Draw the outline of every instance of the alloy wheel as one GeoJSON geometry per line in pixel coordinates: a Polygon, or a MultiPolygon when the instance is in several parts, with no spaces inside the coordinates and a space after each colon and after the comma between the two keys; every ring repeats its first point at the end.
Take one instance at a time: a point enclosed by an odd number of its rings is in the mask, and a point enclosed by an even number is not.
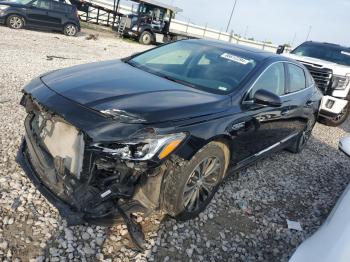
{"type": "Polygon", "coordinates": [[[16,16],[12,16],[9,21],[11,27],[15,29],[19,29],[23,27],[23,21],[20,17],[16,16]]]}
{"type": "Polygon", "coordinates": [[[69,36],[74,36],[76,33],[76,27],[73,25],[67,25],[65,29],[66,34],[69,36]]]}
{"type": "Polygon", "coordinates": [[[200,162],[195,168],[192,172],[187,181],[185,187],[183,194],[183,204],[188,212],[193,212],[199,209],[204,202],[210,197],[213,192],[213,190],[218,184],[220,180],[221,165],[220,160],[216,157],[207,157],[200,162]]]}

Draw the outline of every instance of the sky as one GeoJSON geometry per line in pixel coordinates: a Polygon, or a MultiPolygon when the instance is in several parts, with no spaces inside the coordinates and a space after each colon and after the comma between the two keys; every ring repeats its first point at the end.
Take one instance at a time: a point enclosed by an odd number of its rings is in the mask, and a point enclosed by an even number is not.
{"type": "MultiPolygon", "coordinates": [[[[242,0],[237,0],[237,3],[228,32],[233,31],[241,36],[252,37],[257,40],[264,41],[270,41],[276,44],[292,43],[295,46],[305,41],[310,30],[309,40],[329,42],[350,46],[350,0],[242,0]]],[[[187,22],[189,18],[192,23],[203,26],[207,25],[212,28],[225,31],[227,26],[230,14],[235,0],[219,0],[215,1],[203,0],[158,0],[158,1],[174,5],[183,9],[183,12],[178,14],[176,18],[187,22]]]]}

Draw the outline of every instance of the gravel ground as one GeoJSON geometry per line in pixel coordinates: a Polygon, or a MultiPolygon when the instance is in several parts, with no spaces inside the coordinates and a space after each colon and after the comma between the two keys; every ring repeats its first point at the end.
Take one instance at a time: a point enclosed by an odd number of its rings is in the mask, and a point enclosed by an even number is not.
{"type": "Polygon", "coordinates": [[[85,40],[87,30],[76,38],[69,38],[59,34],[24,30],[16,31],[0,26],[1,57],[0,62],[0,231],[0,261],[172,261],[287,261],[297,246],[318,228],[325,219],[350,180],[350,160],[337,150],[338,139],[350,133],[350,122],[339,128],[332,128],[317,124],[310,142],[302,154],[295,155],[285,152],[275,154],[240,172],[238,180],[231,176],[223,185],[205,212],[198,218],[191,221],[181,222],[155,214],[146,218],[139,217],[147,238],[147,250],[142,253],[136,252],[133,245],[129,240],[125,225],[121,224],[113,227],[89,226],[67,227],[65,221],[60,218],[56,209],[45,200],[29,181],[14,159],[22,137],[25,112],[18,104],[21,97],[21,89],[26,82],[40,74],[47,71],[83,63],[122,57],[144,50],[144,46],[115,38],[112,34],[104,33],[96,40],[85,40]],[[302,232],[287,229],[286,219],[301,222],[302,232]],[[53,56],[66,58],[47,58],[53,56]]]}

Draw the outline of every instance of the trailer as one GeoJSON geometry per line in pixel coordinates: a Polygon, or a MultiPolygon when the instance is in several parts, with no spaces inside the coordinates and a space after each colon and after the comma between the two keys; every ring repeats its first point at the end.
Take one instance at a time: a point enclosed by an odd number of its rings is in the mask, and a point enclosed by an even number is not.
{"type": "Polygon", "coordinates": [[[75,5],[79,11],[81,20],[86,22],[98,24],[112,27],[121,37],[129,37],[134,39],[145,45],[156,43],[165,43],[182,39],[195,38],[183,33],[184,34],[170,30],[170,24],[176,13],[181,12],[182,9],[153,0],[131,0],[137,7],[135,11],[128,14],[123,13],[118,11],[120,6],[120,0],[115,0],[112,8],[103,1],[95,0],[86,1],[84,0],[70,0],[71,4],[75,5]]]}
{"type": "Polygon", "coordinates": [[[138,4],[137,12],[121,17],[118,32],[119,34],[133,38],[137,40],[141,43],[147,45],[154,43],[164,43],[181,39],[189,38],[189,36],[176,33],[170,30],[170,24],[176,13],[183,11],[179,8],[152,0],[134,0],[132,1],[138,4]]]}
{"type": "Polygon", "coordinates": [[[108,5],[104,5],[103,2],[96,1],[74,0],[68,0],[72,5],[76,6],[79,13],[80,20],[87,22],[101,25],[110,26],[113,28],[118,28],[120,22],[120,18],[124,15],[122,13],[118,12],[119,0],[118,1],[118,5],[114,5],[112,10],[108,5]]]}
{"type": "Polygon", "coordinates": [[[174,16],[183,10],[173,6],[160,3],[154,0],[128,0],[132,3],[132,7],[124,5],[123,1],[117,0],[112,1],[110,0],[66,0],[77,6],[82,21],[108,26],[112,27],[121,37],[131,37],[145,44],[154,43],[163,43],[182,39],[197,38],[201,38],[217,40],[253,47],[275,53],[278,46],[268,43],[250,40],[234,35],[233,31],[228,33],[219,31],[206,26],[202,26],[191,23],[178,20],[174,16]]]}

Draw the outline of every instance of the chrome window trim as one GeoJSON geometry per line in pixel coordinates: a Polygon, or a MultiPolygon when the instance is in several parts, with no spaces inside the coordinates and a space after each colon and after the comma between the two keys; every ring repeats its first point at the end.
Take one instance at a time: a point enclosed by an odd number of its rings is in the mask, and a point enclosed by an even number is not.
{"type": "MultiPolygon", "coordinates": [[[[272,66],[278,63],[282,63],[283,65],[287,63],[297,66],[305,71],[305,68],[304,68],[296,63],[289,61],[277,61],[272,63],[267,67],[266,67],[252,84],[245,94],[242,100],[241,104],[251,104],[255,102],[252,100],[247,100],[245,99],[249,96],[248,95],[257,82],[268,69],[272,66]]],[[[309,85],[311,86],[306,87],[303,89],[293,92],[282,95],[279,97],[283,97],[298,93],[312,87],[314,84],[309,85]]],[[[306,84],[306,78],[305,73],[304,71],[305,82],[306,84]]]]}
{"type": "MultiPolygon", "coordinates": [[[[281,96],[279,97],[282,97],[288,95],[297,93],[301,91],[303,91],[313,86],[315,84],[312,84],[308,86],[306,86],[307,81],[306,80],[306,70],[308,69],[304,68],[306,66],[301,66],[295,63],[288,61],[284,62],[287,63],[288,63],[298,67],[302,69],[304,74],[305,82],[305,88],[304,88],[300,90],[288,93],[281,96]]],[[[314,80],[312,76],[311,76],[313,80],[314,80]]]]}
{"type": "Polygon", "coordinates": [[[288,95],[293,95],[306,90],[312,87],[312,85],[310,86],[305,88],[294,92],[288,93],[284,95],[280,96],[281,97],[290,96],[288,95]]]}

